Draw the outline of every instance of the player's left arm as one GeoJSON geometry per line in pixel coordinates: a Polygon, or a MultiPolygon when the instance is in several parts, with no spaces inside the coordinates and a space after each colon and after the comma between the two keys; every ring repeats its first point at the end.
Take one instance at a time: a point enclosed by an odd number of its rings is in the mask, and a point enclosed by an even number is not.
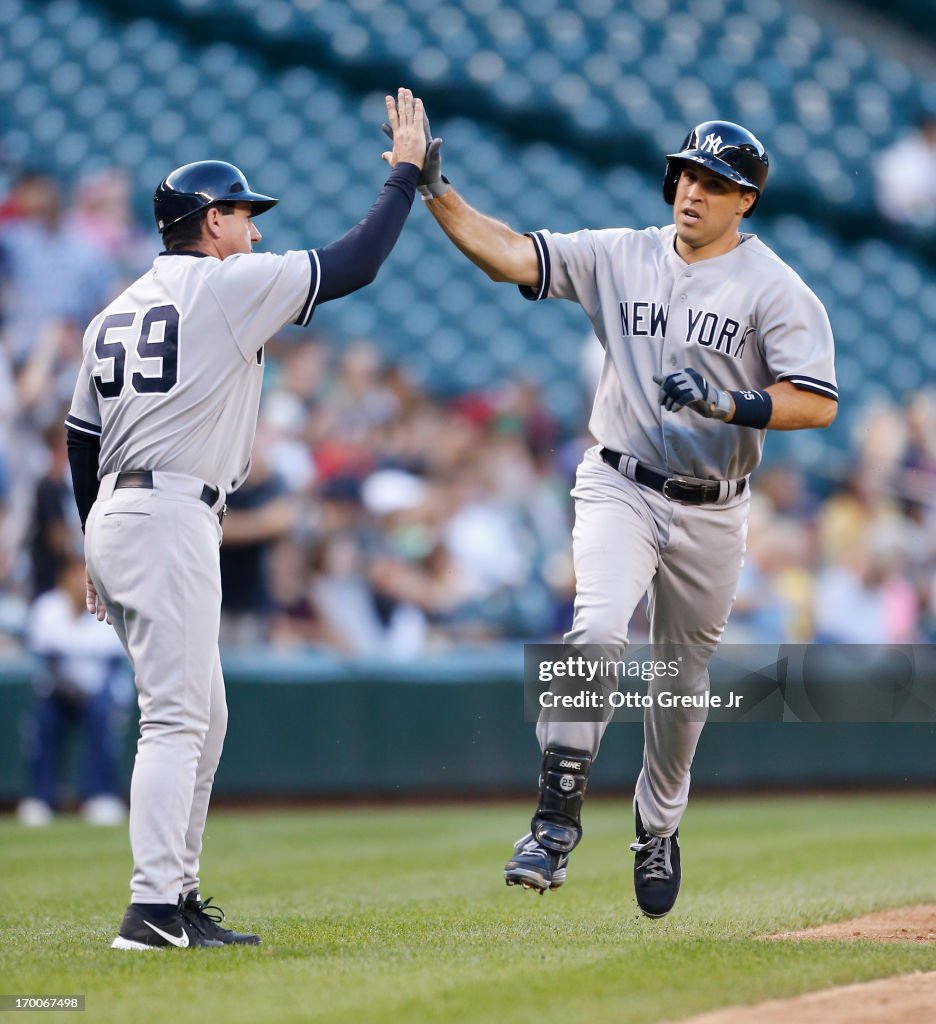
{"type": "MultiPolygon", "coordinates": [[[[773,430],[793,430],[815,428],[825,428],[831,425],[837,416],[838,402],[834,398],[798,387],[790,381],[780,381],[763,390],[771,399],[771,414],[766,428],[773,430]]],[[[734,422],[739,399],[732,394],[733,410],[726,422],[734,422]]]]}
{"type": "Polygon", "coordinates": [[[684,368],[664,376],[654,376],[654,381],[660,386],[658,401],[669,411],[677,411],[686,407],[702,416],[757,429],[790,430],[828,427],[834,421],[837,411],[837,401],[833,397],[799,387],[791,381],[780,381],[764,389],[731,391],[717,388],[693,368],[684,368]]]}
{"type": "Polygon", "coordinates": [[[757,429],[790,430],[827,427],[834,421],[837,411],[837,401],[832,397],[799,387],[791,381],[780,381],[764,389],[731,391],[717,388],[693,368],[684,368],[664,376],[656,375],[653,379],[659,386],[658,401],[666,410],[675,412],[687,407],[702,416],[757,429]]]}
{"type": "Polygon", "coordinates": [[[720,390],[695,369],[687,368],[653,378],[660,386],[659,403],[672,412],[687,406],[700,415],[755,429],[792,430],[827,427],[836,419],[838,395],[834,370],[834,341],[827,313],[818,298],[793,272],[773,277],[765,289],[756,311],[759,341],[769,377],[775,382],[762,389],[720,390]]]}

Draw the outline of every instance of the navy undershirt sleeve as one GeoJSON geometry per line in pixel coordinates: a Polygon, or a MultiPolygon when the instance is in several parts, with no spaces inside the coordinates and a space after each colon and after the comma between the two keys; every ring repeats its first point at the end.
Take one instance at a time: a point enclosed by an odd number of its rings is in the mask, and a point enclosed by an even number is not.
{"type": "Polygon", "coordinates": [[[100,443],[99,437],[67,428],[67,448],[75,499],[78,510],[82,531],[92,506],[97,497],[99,486],[98,469],[99,465],[100,443]]]}
{"type": "Polygon", "coordinates": [[[420,171],[414,164],[400,163],[394,169],[367,215],[340,239],[317,251],[321,269],[321,282],[316,301],[316,305],[344,296],[371,283],[398,239],[412,204],[420,171]]]}

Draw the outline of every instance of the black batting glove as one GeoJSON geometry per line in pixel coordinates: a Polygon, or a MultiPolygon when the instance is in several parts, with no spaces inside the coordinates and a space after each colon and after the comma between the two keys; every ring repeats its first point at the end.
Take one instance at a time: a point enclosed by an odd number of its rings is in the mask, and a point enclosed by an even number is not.
{"type": "Polygon", "coordinates": [[[654,375],[653,379],[659,386],[658,402],[668,410],[675,413],[686,406],[704,417],[725,420],[732,414],[733,404],[730,395],[708,383],[704,377],[692,368],[685,368],[673,372],[665,377],[654,375]]]}
{"type": "MultiPolygon", "coordinates": [[[[424,199],[437,198],[449,190],[450,185],[447,179],[442,175],[441,160],[441,151],[442,139],[432,137],[428,116],[424,113],[424,126],[427,148],[423,166],[416,186],[424,199]]],[[[393,138],[393,132],[391,127],[388,123],[384,123],[381,128],[392,142],[393,138]]]]}

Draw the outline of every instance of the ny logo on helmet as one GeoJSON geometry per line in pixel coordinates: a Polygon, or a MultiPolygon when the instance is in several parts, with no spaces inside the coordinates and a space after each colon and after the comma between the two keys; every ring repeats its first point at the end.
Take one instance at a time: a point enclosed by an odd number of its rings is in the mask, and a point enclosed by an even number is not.
{"type": "Polygon", "coordinates": [[[722,137],[713,133],[709,133],[700,147],[700,152],[710,152],[717,155],[722,147],[723,143],[722,137]]]}

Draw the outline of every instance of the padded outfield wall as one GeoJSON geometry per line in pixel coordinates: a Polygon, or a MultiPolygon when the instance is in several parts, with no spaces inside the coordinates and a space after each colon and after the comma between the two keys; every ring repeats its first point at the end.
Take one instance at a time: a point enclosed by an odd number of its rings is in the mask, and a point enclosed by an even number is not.
{"type": "MultiPolygon", "coordinates": [[[[437,657],[399,666],[305,654],[237,653],[224,660],[231,720],[215,791],[218,797],[236,799],[410,797],[466,798],[534,792],[539,757],[532,723],[524,720],[521,648],[437,657]]],[[[916,786],[932,784],[936,775],[936,725],[929,723],[710,723],[704,732],[693,771],[693,791],[840,786],[916,786]]],[[[9,803],[23,795],[22,727],[31,700],[30,663],[22,658],[0,666],[0,802],[9,803]]],[[[640,768],[642,735],[639,723],[614,723],[608,728],[589,790],[628,793],[640,768]]],[[[131,718],[124,751],[124,777],[128,783],[136,732],[131,718]]],[[[66,796],[74,776],[75,750],[70,753],[66,796]]]]}

